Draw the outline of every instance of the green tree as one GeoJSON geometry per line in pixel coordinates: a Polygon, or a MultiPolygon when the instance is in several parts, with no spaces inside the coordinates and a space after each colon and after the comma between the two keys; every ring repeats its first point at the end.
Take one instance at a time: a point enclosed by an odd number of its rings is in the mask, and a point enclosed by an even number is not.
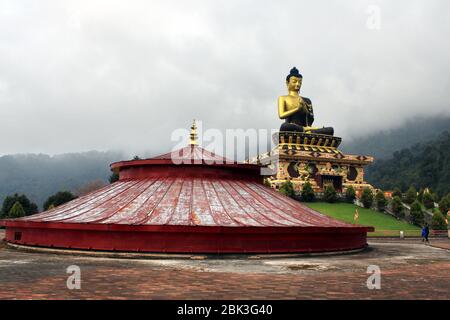
{"type": "Polygon", "coordinates": [[[399,197],[401,201],[402,197],[402,193],[400,189],[398,188],[394,188],[392,195],[393,199],[395,197],[399,197]]]}
{"type": "Polygon", "coordinates": [[[440,211],[436,210],[435,210],[432,218],[432,222],[431,225],[432,229],[437,230],[446,230],[447,228],[447,224],[446,224],[444,216],[442,215],[440,211]]]}
{"type": "Polygon", "coordinates": [[[422,188],[418,191],[417,196],[417,200],[421,203],[423,203],[423,196],[425,192],[426,191],[422,188]]]}
{"type": "Polygon", "coordinates": [[[345,192],[345,198],[348,203],[353,203],[353,202],[356,198],[356,193],[355,189],[351,186],[348,186],[345,192]]]}
{"type": "Polygon", "coordinates": [[[376,194],[375,199],[376,205],[378,210],[380,211],[384,211],[385,208],[387,203],[387,200],[384,194],[380,189],[376,194]]]}
{"type": "Polygon", "coordinates": [[[289,179],[280,186],[279,192],[287,196],[292,197],[295,195],[294,187],[291,181],[289,179]]]}
{"type": "Polygon", "coordinates": [[[119,180],[119,174],[115,172],[114,172],[110,175],[109,180],[109,181],[111,184],[119,180]]]}
{"type": "Polygon", "coordinates": [[[307,182],[303,185],[301,193],[301,199],[306,202],[311,202],[315,200],[315,194],[313,189],[311,183],[307,182]]]}
{"type": "Polygon", "coordinates": [[[361,202],[362,202],[364,207],[367,208],[371,208],[373,203],[373,193],[371,189],[369,188],[364,188],[362,193],[361,196],[361,202]]]}
{"type": "Polygon", "coordinates": [[[8,217],[11,218],[19,218],[25,216],[25,211],[23,207],[19,201],[16,201],[10,210],[8,214],[8,217]]]}
{"type": "Polygon", "coordinates": [[[412,220],[413,223],[419,226],[423,225],[424,221],[424,214],[422,210],[422,208],[419,202],[416,200],[411,204],[411,208],[410,213],[412,220]]]}
{"type": "Polygon", "coordinates": [[[429,192],[424,192],[423,196],[422,197],[422,202],[424,206],[428,209],[434,208],[434,199],[433,195],[429,192]]]}
{"type": "Polygon", "coordinates": [[[404,200],[407,204],[412,204],[415,200],[416,202],[417,196],[417,192],[416,190],[412,185],[407,191],[405,195],[404,200]]]}
{"type": "Polygon", "coordinates": [[[444,195],[439,203],[439,209],[444,216],[448,214],[447,213],[450,209],[450,193],[445,196],[444,195]]]}
{"type": "Polygon", "coordinates": [[[44,210],[48,210],[51,205],[52,205],[56,207],[63,204],[75,199],[76,197],[71,192],[67,191],[60,191],[53,195],[48,198],[45,202],[43,206],[44,210]]]}
{"type": "Polygon", "coordinates": [[[399,218],[403,218],[404,216],[404,210],[402,202],[399,196],[395,196],[392,200],[391,207],[392,205],[392,210],[396,216],[397,217],[399,218]]]}
{"type": "Polygon", "coordinates": [[[0,216],[6,217],[8,216],[11,209],[17,201],[20,203],[24,211],[26,216],[28,216],[34,214],[38,212],[38,208],[36,204],[30,201],[24,194],[20,195],[16,193],[16,194],[9,196],[6,197],[3,202],[2,209],[0,213],[0,216]]]}
{"type": "Polygon", "coordinates": [[[324,199],[326,202],[333,203],[337,201],[337,193],[335,189],[332,185],[328,185],[325,187],[324,194],[324,199]]]}

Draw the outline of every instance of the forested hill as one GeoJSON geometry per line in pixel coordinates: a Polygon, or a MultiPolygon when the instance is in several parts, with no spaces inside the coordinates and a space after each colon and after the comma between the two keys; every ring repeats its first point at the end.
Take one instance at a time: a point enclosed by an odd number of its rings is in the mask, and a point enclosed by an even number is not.
{"type": "Polygon", "coordinates": [[[366,180],[376,187],[386,190],[391,190],[396,187],[401,188],[404,192],[411,185],[418,189],[428,187],[441,196],[450,192],[450,133],[447,131],[440,134],[438,138],[412,146],[393,153],[393,157],[385,160],[377,159],[375,163],[368,167],[366,173],[366,180]]]}
{"type": "Polygon", "coordinates": [[[119,152],[106,152],[90,151],[90,152],[66,154],[52,156],[41,154],[8,155],[0,157],[0,206],[6,196],[16,193],[22,193],[26,195],[41,208],[44,201],[51,195],[62,190],[74,191],[79,188],[91,182],[99,179],[107,182],[110,174],[109,163],[124,159],[124,155],[119,152]]]}
{"type": "Polygon", "coordinates": [[[427,118],[419,117],[412,119],[405,124],[397,128],[391,130],[378,132],[369,136],[359,138],[348,142],[345,138],[340,148],[344,153],[371,155],[378,159],[384,159],[391,158],[394,151],[410,147],[415,144],[435,139],[444,131],[450,129],[450,116],[440,116],[427,118]]]}

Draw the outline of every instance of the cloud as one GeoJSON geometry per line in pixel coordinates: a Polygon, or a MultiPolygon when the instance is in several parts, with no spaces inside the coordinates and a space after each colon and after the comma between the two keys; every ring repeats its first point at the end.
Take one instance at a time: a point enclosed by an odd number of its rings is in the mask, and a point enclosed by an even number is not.
{"type": "Polygon", "coordinates": [[[205,128],[278,128],[281,122],[277,117],[276,97],[285,94],[284,78],[292,66],[298,66],[304,77],[302,94],[312,99],[318,125],[334,126],[336,134],[346,139],[394,127],[412,117],[419,115],[449,114],[448,94],[450,69],[448,36],[450,29],[448,15],[450,4],[446,0],[380,1],[350,0],[338,3],[326,1],[169,1],[31,1],[0,0],[0,154],[33,152],[56,153],[88,150],[124,149],[134,154],[147,150],[154,154],[169,151],[174,143],[170,141],[170,133],[177,128],[189,126],[193,118],[201,119],[205,128]],[[372,4],[380,9],[380,29],[367,28],[368,8],[372,4]]]}

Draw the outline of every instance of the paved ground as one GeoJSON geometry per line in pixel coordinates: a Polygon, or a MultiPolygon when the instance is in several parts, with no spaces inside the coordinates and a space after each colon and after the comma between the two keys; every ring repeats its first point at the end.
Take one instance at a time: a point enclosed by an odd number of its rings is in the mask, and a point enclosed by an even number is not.
{"type": "MultiPolygon", "coordinates": [[[[448,250],[424,245],[417,240],[392,241],[382,240],[371,240],[371,250],[349,255],[293,258],[251,259],[211,259],[197,260],[163,259],[142,260],[98,258],[23,252],[0,245],[0,299],[220,299],[396,299],[450,299],[450,254],[448,250]],[[69,290],[66,285],[67,278],[66,267],[77,264],[81,270],[81,290],[69,290]],[[368,265],[378,265],[381,270],[381,290],[368,290],[366,283],[369,274],[366,273],[368,265]]],[[[450,240],[432,241],[432,243],[439,244],[444,247],[450,245],[450,240]]]]}

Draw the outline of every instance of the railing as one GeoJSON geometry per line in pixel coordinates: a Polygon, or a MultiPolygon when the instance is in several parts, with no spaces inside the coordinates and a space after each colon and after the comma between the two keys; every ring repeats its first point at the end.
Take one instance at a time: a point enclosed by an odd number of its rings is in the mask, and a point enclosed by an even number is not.
{"type": "MultiPolygon", "coordinates": [[[[400,238],[401,237],[400,232],[403,231],[403,237],[421,237],[421,230],[383,230],[375,229],[375,232],[370,232],[368,233],[368,237],[396,237],[400,238]]],[[[435,237],[444,238],[449,237],[449,231],[447,230],[430,230],[430,232],[429,236],[431,237],[435,237]]]]}
{"type": "MultiPolygon", "coordinates": [[[[383,230],[375,229],[375,232],[370,232],[368,233],[368,237],[400,237],[400,230],[383,230]]],[[[421,237],[421,230],[402,230],[403,232],[403,237],[421,237]]]]}
{"type": "Polygon", "coordinates": [[[435,237],[449,237],[449,230],[431,230],[430,232],[430,236],[435,237]]]}

